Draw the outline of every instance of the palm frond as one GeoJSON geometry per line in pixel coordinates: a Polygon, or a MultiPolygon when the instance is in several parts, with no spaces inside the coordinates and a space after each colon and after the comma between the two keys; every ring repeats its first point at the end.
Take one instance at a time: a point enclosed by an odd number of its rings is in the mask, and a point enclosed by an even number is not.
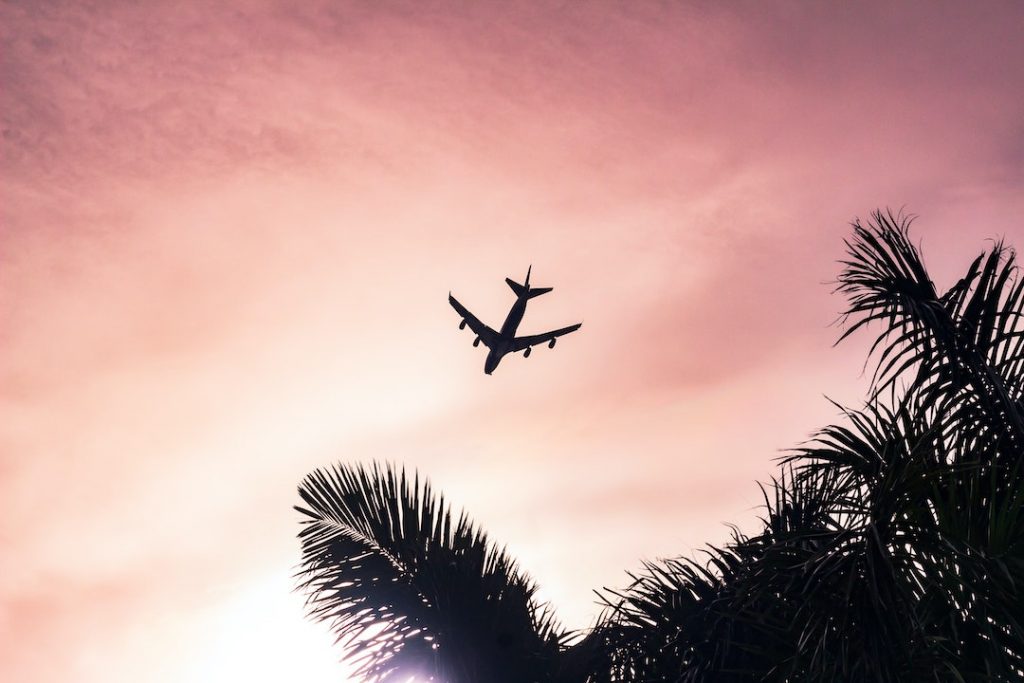
{"type": "Polygon", "coordinates": [[[989,421],[984,427],[997,430],[1002,438],[1010,438],[1019,446],[1024,443],[1024,413],[1021,405],[1024,364],[1024,325],[1021,320],[1024,283],[1019,281],[1014,252],[999,241],[972,262],[966,275],[941,296],[929,276],[918,248],[909,239],[911,219],[900,214],[876,211],[867,225],[854,222],[854,237],[847,241],[847,253],[836,291],[845,295],[850,303],[842,318],[850,323],[839,341],[875,322],[882,327],[869,352],[878,356],[873,381],[875,396],[894,386],[899,378],[911,374],[908,390],[922,393],[923,408],[974,421],[983,418],[989,421]]]}
{"type": "Polygon", "coordinates": [[[300,536],[302,548],[300,588],[307,593],[307,607],[312,618],[328,622],[361,676],[370,681],[386,681],[398,676],[430,676],[445,682],[551,680],[564,635],[548,611],[534,601],[534,585],[502,550],[494,547],[464,514],[455,518],[443,498],[433,494],[430,484],[393,467],[337,465],[310,473],[298,487],[304,506],[295,508],[306,517],[300,536]]]}

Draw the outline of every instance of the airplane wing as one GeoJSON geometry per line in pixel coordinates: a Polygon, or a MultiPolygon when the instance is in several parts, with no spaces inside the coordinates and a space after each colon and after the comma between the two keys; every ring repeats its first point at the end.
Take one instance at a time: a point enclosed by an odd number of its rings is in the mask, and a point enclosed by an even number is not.
{"type": "Polygon", "coordinates": [[[575,331],[581,327],[582,322],[571,326],[540,334],[513,338],[511,352],[517,352],[533,346],[548,343],[553,345],[556,338],[575,331]]]}
{"type": "Polygon", "coordinates": [[[498,333],[490,327],[486,325],[470,312],[449,293],[449,302],[470,328],[481,340],[486,346],[491,347],[498,337],[498,333]]]}

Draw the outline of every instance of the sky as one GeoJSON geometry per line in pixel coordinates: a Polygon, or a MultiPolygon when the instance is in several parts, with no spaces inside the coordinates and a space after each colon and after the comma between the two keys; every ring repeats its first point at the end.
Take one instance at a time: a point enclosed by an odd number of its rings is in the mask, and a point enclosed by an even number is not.
{"type": "Polygon", "coordinates": [[[296,485],[307,471],[336,462],[389,461],[420,470],[518,559],[568,627],[585,628],[598,614],[594,589],[622,587],[643,560],[691,554],[728,536],[727,522],[756,529],[759,490],[781,455],[839,416],[825,396],[856,406],[865,396],[864,337],[833,348],[842,301],[830,293],[851,221],[883,206],[917,214],[914,233],[940,286],[948,285],[993,236],[1024,243],[1024,6],[1019,3],[577,2],[4,2],[0,12],[0,680],[43,682],[347,681],[326,626],[307,622],[292,577],[299,559],[296,485]],[[521,330],[530,333],[583,320],[583,328],[550,350],[506,359],[492,377],[446,300],[449,291],[492,327],[499,325],[513,298],[502,278],[520,279],[532,263],[532,284],[556,288],[531,304],[521,330]]]}

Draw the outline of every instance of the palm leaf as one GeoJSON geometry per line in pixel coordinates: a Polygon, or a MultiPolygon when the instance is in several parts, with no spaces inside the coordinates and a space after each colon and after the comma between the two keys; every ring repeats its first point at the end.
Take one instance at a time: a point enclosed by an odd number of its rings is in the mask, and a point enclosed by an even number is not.
{"type": "Polygon", "coordinates": [[[392,467],[339,465],[310,473],[298,487],[304,506],[295,508],[306,517],[300,536],[302,548],[300,588],[307,593],[307,609],[313,618],[327,622],[344,646],[345,655],[367,681],[406,680],[410,675],[431,676],[444,682],[552,680],[564,635],[546,610],[534,602],[534,586],[503,551],[494,547],[464,514],[456,518],[441,496],[435,497],[429,484],[392,467]]]}

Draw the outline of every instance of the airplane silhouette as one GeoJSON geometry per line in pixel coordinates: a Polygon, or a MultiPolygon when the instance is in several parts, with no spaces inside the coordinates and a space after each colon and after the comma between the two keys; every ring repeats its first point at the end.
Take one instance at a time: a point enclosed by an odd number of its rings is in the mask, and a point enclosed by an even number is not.
{"type": "Polygon", "coordinates": [[[518,298],[510,310],[499,333],[485,324],[470,312],[449,293],[449,302],[462,318],[458,329],[464,329],[467,323],[476,336],[472,346],[477,347],[481,341],[489,348],[483,371],[490,376],[505,354],[523,351],[525,357],[529,357],[532,346],[547,343],[550,348],[554,348],[557,337],[573,332],[581,327],[580,323],[545,333],[519,337],[514,336],[524,315],[528,300],[551,291],[553,288],[531,288],[529,282],[532,264],[528,269],[525,284],[520,284],[508,278],[504,279],[518,298]]]}

